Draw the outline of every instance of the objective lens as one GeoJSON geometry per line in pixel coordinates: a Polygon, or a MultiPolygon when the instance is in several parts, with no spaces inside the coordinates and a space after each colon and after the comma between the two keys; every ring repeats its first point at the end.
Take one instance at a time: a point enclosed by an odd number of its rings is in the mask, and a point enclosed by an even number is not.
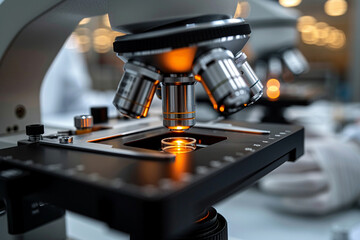
{"type": "Polygon", "coordinates": [[[163,125],[172,131],[178,132],[182,132],[186,130],[195,125],[195,93],[194,86],[196,82],[195,81],[192,76],[181,76],[173,75],[169,77],[164,77],[163,81],[161,84],[161,93],[163,113],[163,125]]]}
{"type": "Polygon", "coordinates": [[[247,61],[247,57],[245,53],[241,52],[236,56],[235,61],[236,65],[242,75],[242,77],[245,81],[247,85],[250,89],[251,94],[251,98],[248,104],[249,105],[250,105],[257,101],[263,94],[263,86],[261,82],[247,61]]]}
{"type": "Polygon", "coordinates": [[[196,139],[188,137],[168,137],[170,138],[165,138],[161,140],[161,146],[163,151],[176,154],[179,153],[185,153],[193,151],[196,149],[196,139]]]}
{"type": "Polygon", "coordinates": [[[124,74],[119,84],[113,103],[119,112],[125,115],[133,118],[137,118],[146,117],[158,84],[161,79],[161,75],[157,73],[155,69],[151,69],[149,66],[145,66],[135,62],[127,62],[124,67],[124,74]]]}
{"type": "Polygon", "coordinates": [[[286,65],[290,70],[293,74],[298,75],[308,71],[309,69],[309,65],[306,59],[301,52],[297,49],[287,49],[282,55],[283,60],[286,65]]]}
{"type": "Polygon", "coordinates": [[[200,81],[205,89],[215,109],[225,115],[239,111],[248,103],[250,96],[249,89],[241,75],[236,67],[233,59],[234,57],[230,51],[219,48],[215,48],[200,56],[194,63],[193,71],[196,76],[196,79],[200,81]]]}

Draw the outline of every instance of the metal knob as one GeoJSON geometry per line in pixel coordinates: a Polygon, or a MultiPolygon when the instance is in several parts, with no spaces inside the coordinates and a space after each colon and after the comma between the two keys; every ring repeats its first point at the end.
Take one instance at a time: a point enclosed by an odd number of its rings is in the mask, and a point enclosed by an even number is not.
{"type": "Polygon", "coordinates": [[[30,136],[31,135],[39,135],[44,134],[44,125],[40,124],[34,124],[30,125],[27,125],[26,128],[26,135],[30,136]]]}
{"type": "Polygon", "coordinates": [[[83,129],[92,128],[93,126],[93,119],[92,115],[79,115],[74,117],[74,124],[77,130],[78,129],[83,129]]]}
{"type": "Polygon", "coordinates": [[[104,123],[108,121],[108,108],[105,106],[102,106],[98,107],[91,107],[90,109],[92,117],[93,115],[93,120],[94,124],[100,123],[104,123]]]}
{"type": "Polygon", "coordinates": [[[59,143],[62,144],[66,144],[73,143],[73,137],[69,136],[60,136],[59,139],[59,143]]]}
{"type": "Polygon", "coordinates": [[[27,125],[26,128],[26,135],[30,136],[29,137],[29,141],[34,142],[39,142],[42,138],[42,134],[44,134],[44,125],[40,124],[35,124],[31,125],[27,125]]]}

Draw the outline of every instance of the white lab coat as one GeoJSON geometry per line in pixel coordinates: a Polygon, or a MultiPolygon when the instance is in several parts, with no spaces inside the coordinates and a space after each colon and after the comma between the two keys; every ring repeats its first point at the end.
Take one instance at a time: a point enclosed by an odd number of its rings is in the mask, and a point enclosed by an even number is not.
{"type": "Polygon", "coordinates": [[[40,98],[42,119],[48,115],[62,114],[71,112],[88,113],[91,106],[108,106],[113,111],[112,101],[114,96],[115,90],[106,92],[96,91],[92,90],[91,78],[88,71],[84,56],[75,49],[70,49],[63,47],[59,52],[49,69],[42,84],[40,98]]]}

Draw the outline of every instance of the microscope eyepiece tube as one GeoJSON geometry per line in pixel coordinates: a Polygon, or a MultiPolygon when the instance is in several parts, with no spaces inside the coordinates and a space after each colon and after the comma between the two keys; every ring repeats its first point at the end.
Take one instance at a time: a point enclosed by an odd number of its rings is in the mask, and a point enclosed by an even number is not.
{"type": "Polygon", "coordinates": [[[196,82],[192,76],[181,76],[173,75],[168,77],[164,77],[161,86],[161,92],[163,115],[163,125],[172,131],[182,132],[186,130],[195,125],[195,90],[194,86],[196,82]]]}
{"type": "Polygon", "coordinates": [[[156,70],[149,67],[136,62],[127,62],[124,67],[124,73],[119,83],[117,91],[113,101],[114,105],[120,113],[133,118],[139,118],[146,117],[154,95],[157,87],[162,77],[156,70]]]}
{"type": "Polygon", "coordinates": [[[241,52],[235,57],[236,68],[237,67],[247,85],[250,89],[251,94],[251,98],[248,104],[249,105],[250,105],[257,101],[263,94],[263,86],[260,80],[255,73],[250,65],[247,61],[247,57],[245,53],[241,52]]]}
{"type": "Polygon", "coordinates": [[[228,50],[217,48],[209,51],[197,58],[194,64],[193,71],[196,76],[196,79],[200,81],[205,89],[213,105],[213,107],[221,113],[227,115],[241,110],[249,101],[250,96],[249,89],[235,65],[233,54],[228,50]]]}

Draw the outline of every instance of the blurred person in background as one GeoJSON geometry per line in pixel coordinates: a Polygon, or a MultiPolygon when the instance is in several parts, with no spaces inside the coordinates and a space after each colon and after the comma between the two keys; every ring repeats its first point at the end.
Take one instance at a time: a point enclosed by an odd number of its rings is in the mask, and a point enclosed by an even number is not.
{"type": "MultiPolygon", "coordinates": [[[[273,107],[268,111],[270,116],[274,118],[282,100],[292,102],[293,98],[305,99],[312,105],[305,107],[296,107],[295,103],[287,109],[285,118],[288,122],[305,126],[305,155],[294,163],[288,162],[278,168],[261,180],[259,186],[264,193],[275,196],[275,200],[270,205],[279,210],[298,214],[317,215],[330,213],[354,205],[360,198],[360,104],[336,103],[328,101],[315,101],[320,98],[350,100],[343,96],[340,98],[340,89],[344,89],[348,86],[359,86],[359,75],[346,73],[358,70],[360,28],[358,18],[350,18],[350,12],[346,15],[348,4],[352,7],[351,11],[354,16],[359,16],[360,6],[357,1],[279,1],[264,1],[252,0],[248,2],[253,7],[259,5],[258,9],[266,3],[275,5],[265,9],[275,9],[276,4],[283,6],[259,28],[259,21],[266,18],[264,10],[262,14],[250,9],[249,23],[254,17],[258,17],[252,26],[253,33],[250,42],[253,46],[253,53],[259,57],[257,64],[263,59],[264,78],[259,75],[264,82],[263,86],[268,86],[265,81],[275,79],[279,85],[276,89],[277,97],[270,97],[269,105],[273,102],[273,107]],[[279,19],[287,19],[290,26],[291,20],[295,16],[294,9],[299,10],[298,14],[304,15],[296,19],[298,36],[294,38],[297,46],[310,63],[310,73],[297,77],[285,79],[284,65],[280,62],[279,57],[284,46],[276,47],[275,43],[286,45],[282,43],[291,32],[278,34],[271,37],[272,41],[255,35],[264,31],[264,36],[268,36],[281,28],[274,23],[279,23],[279,19]],[[328,96],[319,92],[314,94],[317,84],[328,96]],[[347,126],[337,126],[339,120],[347,123],[347,126]],[[289,98],[284,97],[284,90],[288,90],[289,98]],[[310,86],[307,90],[302,88],[306,83],[310,86]],[[274,58],[279,61],[269,61],[274,58]],[[262,49],[268,47],[267,52],[262,49]],[[315,97],[311,97],[312,90],[315,97]],[[350,38],[353,43],[352,47],[350,43],[350,38]],[[269,24],[274,19],[278,20],[269,24]],[[352,76],[347,80],[347,75],[352,76]],[[290,87],[285,89],[285,85],[290,87]]],[[[355,96],[360,88],[352,87],[352,91],[355,96]]],[[[268,94],[264,89],[264,95],[268,94]]]]}
{"type": "Polygon", "coordinates": [[[78,52],[76,48],[66,48],[70,44],[77,44],[72,38],[69,38],[57,55],[49,69],[43,81],[40,97],[42,119],[52,116],[61,114],[78,112],[79,113],[87,113],[92,106],[106,106],[112,109],[112,101],[115,91],[97,91],[92,89],[92,84],[91,77],[88,71],[85,59],[82,53],[78,52]]]}
{"type": "Polygon", "coordinates": [[[260,182],[260,189],[264,192],[276,196],[277,201],[270,203],[273,207],[279,210],[298,214],[315,215],[327,214],[332,212],[352,206],[360,200],[360,104],[341,105],[324,102],[317,102],[308,107],[294,109],[290,115],[301,118],[306,131],[305,146],[305,154],[294,163],[288,162],[271,173],[260,182]],[[348,116],[352,122],[345,127],[338,133],[333,133],[332,129],[335,122],[330,120],[334,112],[338,115],[340,111],[343,116],[348,116]]]}
{"type": "MultiPolygon", "coordinates": [[[[105,91],[94,90],[92,86],[92,79],[89,73],[87,63],[84,54],[78,51],[78,47],[76,41],[70,37],[59,52],[49,69],[42,83],[40,96],[41,110],[41,116],[44,123],[52,125],[60,124],[59,126],[69,125],[73,126],[72,117],[81,114],[89,114],[91,107],[102,106],[107,106],[110,117],[119,116],[118,112],[112,103],[116,89],[105,91]]],[[[151,113],[156,114],[161,113],[161,101],[155,97],[152,104],[151,113]]]]}

